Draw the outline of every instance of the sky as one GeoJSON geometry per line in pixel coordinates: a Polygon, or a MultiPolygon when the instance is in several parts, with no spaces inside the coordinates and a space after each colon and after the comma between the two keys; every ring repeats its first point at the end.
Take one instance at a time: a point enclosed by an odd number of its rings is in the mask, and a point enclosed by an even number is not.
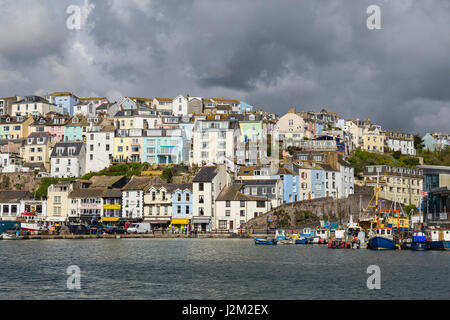
{"type": "Polygon", "coordinates": [[[293,107],[298,111],[327,109],[348,118],[370,119],[387,130],[400,130],[422,135],[430,131],[450,131],[450,1],[432,0],[345,0],[340,1],[324,0],[102,0],[0,0],[2,23],[0,30],[0,96],[45,94],[58,91],[69,91],[80,97],[105,96],[114,101],[123,96],[156,97],[174,97],[181,93],[193,96],[235,98],[280,116],[293,107]],[[369,5],[379,5],[381,29],[370,30],[367,26],[369,5]],[[74,5],[82,9],[80,29],[67,27],[74,14],[68,8],[74,5]]]}

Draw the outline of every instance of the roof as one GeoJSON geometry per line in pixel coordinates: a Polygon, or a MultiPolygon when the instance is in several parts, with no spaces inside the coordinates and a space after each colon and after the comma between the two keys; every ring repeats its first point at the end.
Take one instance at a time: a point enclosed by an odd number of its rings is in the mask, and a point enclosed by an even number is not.
{"type": "Polygon", "coordinates": [[[27,96],[22,99],[22,100],[14,102],[12,103],[14,104],[31,103],[35,103],[37,102],[44,103],[52,105],[54,105],[47,100],[42,97],[38,96],[27,96]]]}
{"type": "Polygon", "coordinates": [[[186,183],[182,184],[151,184],[147,185],[146,189],[148,190],[152,188],[160,189],[160,188],[164,187],[167,191],[171,193],[177,190],[183,190],[187,189],[191,191],[193,190],[192,187],[192,183],[186,183]]]}
{"type": "Polygon", "coordinates": [[[115,188],[111,189],[106,189],[103,195],[104,198],[121,198],[122,196],[122,190],[118,188],[115,188]]]}
{"type": "Polygon", "coordinates": [[[88,187],[90,188],[81,188],[75,189],[70,193],[68,197],[71,198],[97,198],[102,197],[106,190],[106,188],[94,188],[88,187]]]}
{"type": "Polygon", "coordinates": [[[239,104],[241,102],[238,100],[234,99],[218,98],[210,98],[213,100],[217,102],[224,102],[231,103],[235,103],[239,104]]]}
{"type": "Polygon", "coordinates": [[[105,97],[89,97],[87,98],[79,98],[79,100],[84,101],[102,100],[108,99],[105,97]]]}
{"type": "Polygon", "coordinates": [[[211,182],[216,175],[217,175],[219,170],[218,169],[216,166],[205,166],[199,171],[195,177],[194,176],[193,182],[211,182]]]}
{"type": "Polygon", "coordinates": [[[75,95],[69,92],[56,92],[48,95],[53,97],[57,96],[71,96],[76,97],[75,95]]]}
{"type": "Polygon", "coordinates": [[[48,132],[34,132],[30,134],[29,135],[24,143],[27,145],[32,145],[37,144],[37,139],[39,138],[43,138],[44,140],[43,144],[47,143],[51,136],[48,132]],[[30,138],[32,141],[29,143],[30,138]]]}
{"type": "Polygon", "coordinates": [[[265,197],[261,197],[244,195],[244,194],[239,191],[243,188],[243,184],[240,184],[236,183],[226,187],[221,191],[216,200],[217,201],[265,201],[268,199],[265,197]]]}
{"type": "Polygon", "coordinates": [[[170,102],[168,101],[172,102],[173,100],[173,98],[157,97],[156,97],[153,99],[160,101],[165,101],[170,102]]]}
{"type": "Polygon", "coordinates": [[[254,179],[250,180],[240,180],[240,183],[241,181],[243,185],[274,185],[280,180],[278,179],[254,179]]]}
{"type": "Polygon", "coordinates": [[[91,183],[91,187],[110,187],[116,183],[121,180],[126,176],[122,175],[120,176],[92,176],[90,180],[89,180],[91,183]]]}
{"type": "Polygon", "coordinates": [[[0,203],[17,203],[21,201],[22,200],[27,200],[32,199],[32,195],[29,191],[13,190],[1,190],[0,193],[0,203]]]}
{"type": "Polygon", "coordinates": [[[75,157],[79,156],[81,151],[84,146],[84,142],[60,142],[56,143],[52,151],[51,156],[52,157],[75,157]],[[73,151],[70,155],[69,152],[68,153],[69,148],[74,148],[74,153],[73,151]],[[62,153],[57,151],[62,150],[62,153]]]}
{"type": "Polygon", "coordinates": [[[131,179],[121,190],[127,191],[128,190],[143,190],[150,184],[154,181],[152,178],[153,177],[147,177],[133,176],[131,179]]]}

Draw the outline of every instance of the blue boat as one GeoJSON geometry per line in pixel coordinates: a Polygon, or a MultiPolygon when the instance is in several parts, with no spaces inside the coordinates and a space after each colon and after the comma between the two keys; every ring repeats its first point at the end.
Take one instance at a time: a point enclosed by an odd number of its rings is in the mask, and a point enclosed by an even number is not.
{"type": "Polygon", "coordinates": [[[306,238],[297,238],[299,239],[295,239],[295,244],[306,244],[308,239],[306,238]]]}
{"type": "Polygon", "coordinates": [[[272,239],[259,237],[255,237],[254,240],[256,245],[276,245],[277,243],[277,239],[272,239]]]}
{"type": "Polygon", "coordinates": [[[413,241],[404,243],[402,247],[405,249],[408,249],[416,251],[424,251],[429,249],[429,245],[427,241],[426,242],[426,237],[424,233],[422,232],[414,232],[412,239],[412,240],[413,241]]]}
{"type": "Polygon", "coordinates": [[[444,229],[442,230],[435,230],[431,231],[431,240],[429,244],[431,250],[450,250],[450,230],[448,229],[444,229]]]}
{"type": "Polygon", "coordinates": [[[378,227],[374,229],[374,234],[370,237],[368,241],[368,245],[369,249],[376,250],[390,250],[397,249],[397,247],[396,243],[393,238],[393,232],[392,228],[386,227],[378,227]]]}

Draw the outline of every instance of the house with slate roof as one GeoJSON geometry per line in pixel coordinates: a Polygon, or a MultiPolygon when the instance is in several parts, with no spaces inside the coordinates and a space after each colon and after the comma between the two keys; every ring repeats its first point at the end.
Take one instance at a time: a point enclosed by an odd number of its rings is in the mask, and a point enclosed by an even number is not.
{"type": "Polygon", "coordinates": [[[85,146],[83,142],[59,142],[55,144],[50,157],[51,161],[51,176],[54,177],[64,178],[71,177],[80,177],[85,174],[86,170],[86,153],[85,146]]]}

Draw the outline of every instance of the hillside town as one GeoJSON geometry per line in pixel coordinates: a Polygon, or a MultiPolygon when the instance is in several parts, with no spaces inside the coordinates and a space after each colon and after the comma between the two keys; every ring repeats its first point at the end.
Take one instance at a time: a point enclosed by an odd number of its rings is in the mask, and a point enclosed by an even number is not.
{"type": "Polygon", "coordinates": [[[421,221],[448,222],[450,207],[450,166],[429,165],[418,155],[417,138],[423,150],[436,151],[450,147],[450,134],[430,132],[422,137],[415,137],[412,133],[385,130],[369,119],[345,119],[338,114],[323,109],[319,111],[299,111],[294,108],[282,116],[264,111],[243,101],[228,98],[200,97],[187,94],[174,97],[126,97],[112,103],[105,97],[81,98],[70,92],[56,92],[43,96],[16,96],[0,98],[0,175],[9,179],[28,174],[38,181],[55,177],[42,195],[36,193],[37,188],[30,185],[2,185],[0,193],[0,219],[7,221],[36,219],[48,228],[73,223],[105,223],[147,222],[156,230],[199,231],[232,231],[243,228],[252,219],[263,216],[281,205],[322,198],[343,199],[355,193],[357,187],[381,186],[380,197],[418,210],[421,221]],[[114,166],[140,164],[144,168],[132,176],[126,173],[112,174],[114,166]],[[389,157],[393,162],[365,162],[361,166],[357,161],[368,155],[389,157]]]}

